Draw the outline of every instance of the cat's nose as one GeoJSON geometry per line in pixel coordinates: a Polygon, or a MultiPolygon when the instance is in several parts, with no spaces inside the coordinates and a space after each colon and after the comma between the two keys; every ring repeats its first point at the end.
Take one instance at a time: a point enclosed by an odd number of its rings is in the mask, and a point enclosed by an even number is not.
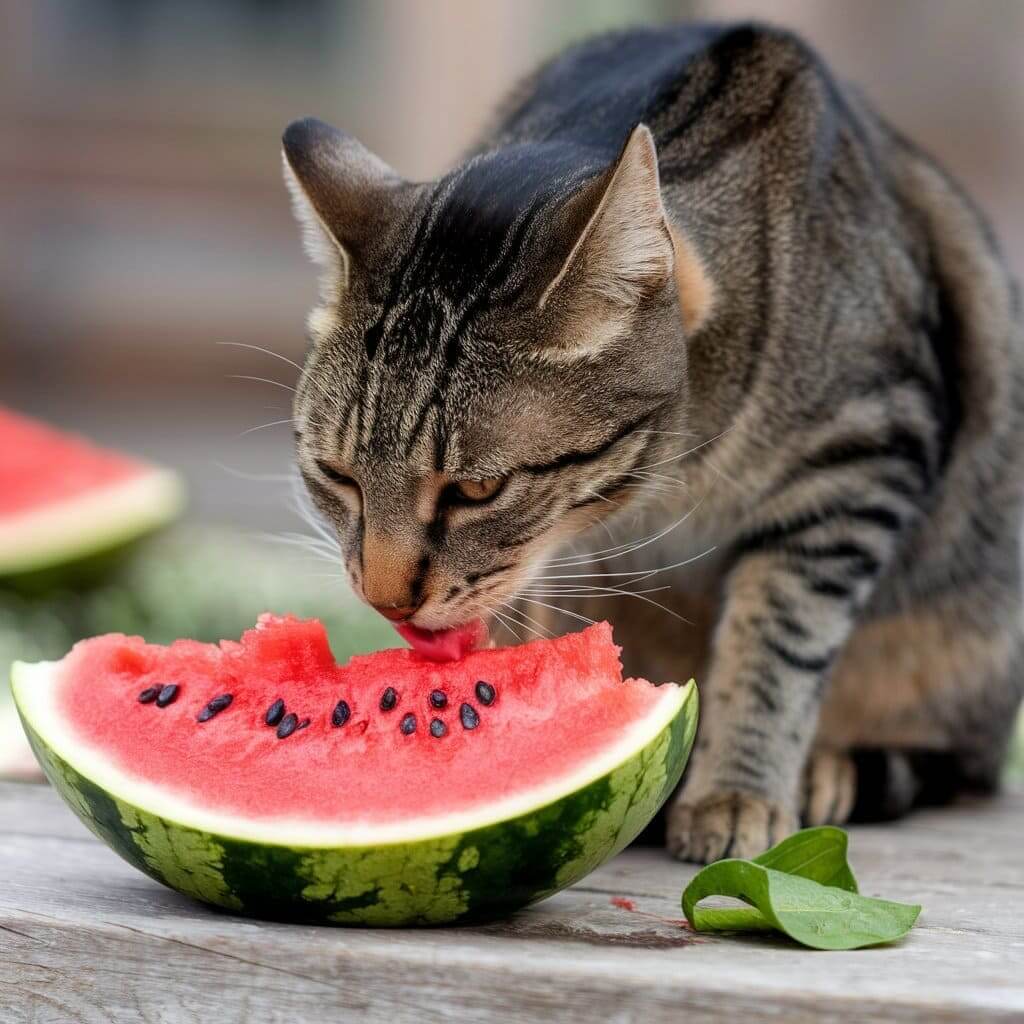
{"type": "Polygon", "coordinates": [[[373,604],[374,609],[390,621],[395,622],[402,622],[408,620],[418,609],[419,605],[413,605],[399,606],[379,604],[373,604]]]}

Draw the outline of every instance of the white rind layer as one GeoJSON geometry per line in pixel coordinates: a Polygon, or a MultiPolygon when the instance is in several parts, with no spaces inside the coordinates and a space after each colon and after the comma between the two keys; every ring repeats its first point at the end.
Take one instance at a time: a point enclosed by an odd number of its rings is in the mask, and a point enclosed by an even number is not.
{"type": "Polygon", "coordinates": [[[146,468],[130,478],[78,496],[30,510],[16,516],[0,519],[0,576],[40,570],[113,548],[160,526],[172,519],[183,506],[184,492],[179,478],[170,471],[146,468]]]}
{"type": "Polygon", "coordinates": [[[201,806],[184,794],[129,775],[107,757],[104,751],[77,737],[56,702],[63,662],[15,663],[12,670],[12,689],[21,714],[46,745],[76,771],[116,798],[177,824],[203,831],[267,845],[312,848],[367,847],[419,841],[462,833],[506,821],[555,802],[598,780],[638,753],[658,736],[688,702],[696,700],[696,688],[692,680],[684,686],[665,684],[657,688],[659,699],[644,718],[637,720],[612,744],[567,776],[480,807],[450,814],[386,823],[351,821],[329,823],[279,817],[254,819],[201,806]]]}
{"type": "Polygon", "coordinates": [[[18,778],[30,779],[39,777],[40,770],[30,750],[14,706],[0,697],[0,778],[18,778]]]}

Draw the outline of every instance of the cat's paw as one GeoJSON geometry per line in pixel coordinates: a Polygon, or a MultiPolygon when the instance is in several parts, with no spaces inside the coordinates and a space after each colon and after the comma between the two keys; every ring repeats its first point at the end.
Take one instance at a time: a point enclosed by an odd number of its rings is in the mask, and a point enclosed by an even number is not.
{"type": "Polygon", "coordinates": [[[857,775],[853,760],[847,753],[820,749],[811,752],[805,771],[803,795],[802,819],[805,826],[842,825],[848,820],[856,800],[857,788],[857,775]]]}
{"type": "Polygon", "coordinates": [[[708,863],[727,857],[752,858],[796,830],[799,824],[796,814],[778,804],[752,794],[734,791],[711,794],[694,802],[686,801],[685,792],[669,811],[667,826],[667,845],[670,852],[680,860],[708,863]]]}

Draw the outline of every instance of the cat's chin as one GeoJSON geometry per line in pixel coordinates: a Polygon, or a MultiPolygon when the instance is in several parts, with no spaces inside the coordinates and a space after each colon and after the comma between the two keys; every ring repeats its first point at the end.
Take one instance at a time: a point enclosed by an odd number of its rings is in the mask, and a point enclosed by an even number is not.
{"type": "Polygon", "coordinates": [[[429,660],[442,662],[458,660],[472,651],[488,646],[489,640],[489,633],[487,625],[483,619],[478,618],[458,627],[440,630],[428,630],[405,623],[396,625],[396,629],[417,654],[429,660]]]}

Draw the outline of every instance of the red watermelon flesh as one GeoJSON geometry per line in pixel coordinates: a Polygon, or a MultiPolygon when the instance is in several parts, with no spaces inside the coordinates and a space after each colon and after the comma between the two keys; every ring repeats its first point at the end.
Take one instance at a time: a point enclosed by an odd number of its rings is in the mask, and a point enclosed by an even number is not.
{"type": "Polygon", "coordinates": [[[211,645],[182,639],[167,647],[146,644],[141,638],[110,635],[80,642],[64,661],[53,698],[56,715],[64,719],[75,743],[93,749],[131,776],[208,810],[246,818],[379,825],[474,810],[572,774],[650,713],[674,686],[655,687],[642,680],[622,680],[619,653],[606,623],[550,641],[538,641],[516,648],[479,650],[454,663],[436,663],[404,648],[356,657],[343,666],[334,661],[321,623],[267,615],[238,641],[211,645]],[[280,699],[307,726],[282,739],[264,721],[269,707],[280,699]],[[165,707],[137,700],[142,690],[177,684],[177,698],[165,707]],[[202,724],[196,719],[212,699],[231,693],[231,704],[202,724]],[[343,699],[351,711],[343,726],[332,725],[332,712],[343,699]],[[397,694],[393,709],[381,710],[382,697],[390,686],[397,694]],[[443,709],[431,704],[432,692],[447,698],[443,709]],[[416,716],[413,732],[401,729],[407,715],[416,716]],[[444,723],[443,736],[432,734],[431,721],[444,723]]]}
{"type": "Polygon", "coordinates": [[[102,449],[77,436],[63,433],[44,424],[0,408],[0,518],[6,519],[47,504],[63,501],[127,480],[148,468],[130,457],[102,449]]]}
{"type": "Polygon", "coordinates": [[[0,575],[13,575],[38,570],[108,550],[165,522],[177,512],[181,503],[181,487],[175,475],[120,453],[100,448],[86,440],[0,407],[0,575]]]}

